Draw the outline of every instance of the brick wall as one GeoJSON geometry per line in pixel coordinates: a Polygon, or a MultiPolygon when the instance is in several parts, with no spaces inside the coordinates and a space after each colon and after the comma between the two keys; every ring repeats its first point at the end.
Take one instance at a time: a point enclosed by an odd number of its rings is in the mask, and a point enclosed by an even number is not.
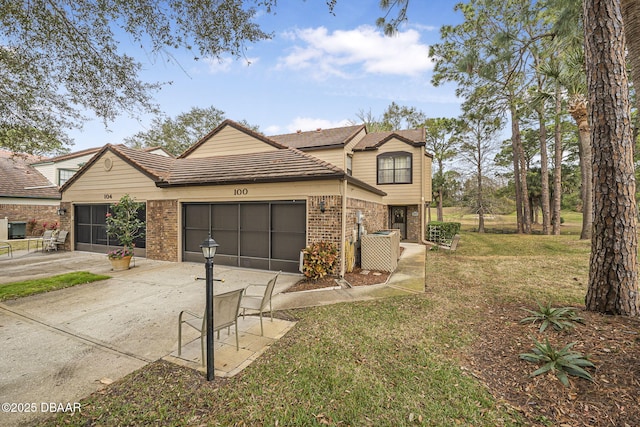
{"type": "Polygon", "coordinates": [[[347,238],[350,238],[352,231],[357,233],[357,211],[361,211],[364,216],[363,226],[368,233],[388,228],[388,210],[387,205],[378,203],[349,198],[347,201],[347,214],[346,225],[347,238]]]}
{"type": "Polygon", "coordinates": [[[178,252],[180,244],[178,238],[179,233],[178,212],[178,204],[177,200],[148,200],[146,206],[147,219],[146,230],[146,257],[150,259],[178,262],[178,252]]]}
{"type": "Polygon", "coordinates": [[[420,214],[418,205],[411,205],[407,207],[407,233],[406,240],[416,242],[420,241],[420,214]]]}
{"type": "Polygon", "coordinates": [[[65,214],[58,217],[59,219],[59,230],[65,230],[69,231],[64,246],[64,250],[69,251],[72,247],[72,241],[73,237],[71,231],[71,227],[72,207],[71,203],[65,202],[60,204],[60,208],[66,209],[65,214]]]}
{"type": "Polygon", "coordinates": [[[59,222],[60,219],[57,213],[58,206],[36,205],[0,204],[0,218],[4,218],[7,217],[9,222],[18,221],[22,221],[27,222],[33,219],[35,219],[40,227],[36,226],[36,230],[41,229],[41,225],[45,222],[49,224],[59,222]]]}
{"type": "Polygon", "coordinates": [[[320,241],[335,243],[340,251],[342,245],[341,238],[341,216],[342,196],[336,195],[334,196],[309,196],[307,207],[308,215],[308,239],[307,244],[320,241]],[[324,202],[325,212],[320,211],[321,202],[324,202]]]}

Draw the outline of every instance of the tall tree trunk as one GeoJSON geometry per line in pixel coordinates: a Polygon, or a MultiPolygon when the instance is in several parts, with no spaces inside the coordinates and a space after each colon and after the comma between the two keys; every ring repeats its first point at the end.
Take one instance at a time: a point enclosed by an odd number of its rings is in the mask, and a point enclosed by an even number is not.
{"type": "MultiPolygon", "coordinates": [[[[514,170],[514,181],[516,202],[517,233],[530,233],[530,225],[528,232],[526,224],[530,224],[530,214],[528,198],[528,190],[526,186],[526,178],[524,183],[522,181],[523,170],[523,165],[520,154],[522,151],[520,133],[515,104],[511,102],[510,109],[512,133],[511,141],[512,145],[513,166],[514,170]]],[[[526,177],[526,169],[523,174],[526,177]]]]}
{"type": "Polygon", "coordinates": [[[518,188],[519,188],[520,210],[518,212],[518,233],[531,234],[531,210],[529,200],[528,187],[526,178],[527,176],[527,167],[521,140],[521,135],[519,127],[518,115],[513,100],[510,104],[510,111],[512,127],[512,143],[514,162],[514,178],[516,185],[516,205],[518,205],[518,188]]]}
{"type": "Polygon", "coordinates": [[[552,220],[553,234],[560,235],[561,217],[562,183],[562,160],[563,154],[562,143],[561,122],[560,118],[562,110],[561,89],[559,83],[556,83],[556,96],[554,134],[554,165],[553,188],[553,216],[552,220]]]}
{"type": "Polygon", "coordinates": [[[479,140],[477,143],[477,150],[476,155],[478,160],[477,165],[477,208],[476,208],[478,215],[478,233],[484,233],[485,231],[484,205],[483,196],[482,164],[481,160],[482,158],[481,142],[479,140]]]}
{"type": "Polygon", "coordinates": [[[541,206],[543,221],[542,225],[543,229],[542,231],[544,235],[550,235],[550,207],[549,186],[548,163],[547,140],[547,136],[544,113],[542,110],[538,110],[540,134],[539,135],[540,145],[541,179],[541,206]]]}
{"type": "Polygon", "coordinates": [[[586,68],[591,126],[591,140],[593,157],[594,213],[592,247],[586,305],[587,309],[604,313],[635,316],[639,314],[637,291],[638,268],[636,222],[635,180],[633,160],[633,146],[627,75],[625,67],[625,37],[619,0],[583,0],[586,68]]]}
{"type": "Polygon", "coordinates": [[[581,187],[583,210],[582,208],[583,217],[581,234],[580,239],[586,240],[591,239],[592,235],[593,211],[593,169],[592,165],[593,161],[591,143],[591,131],[588,119],[588,104],[586,99],[580,95],[576,94],[571,96],[569,103],[568,110],[578,127],[579,150],[581,177],[581,187]]]}

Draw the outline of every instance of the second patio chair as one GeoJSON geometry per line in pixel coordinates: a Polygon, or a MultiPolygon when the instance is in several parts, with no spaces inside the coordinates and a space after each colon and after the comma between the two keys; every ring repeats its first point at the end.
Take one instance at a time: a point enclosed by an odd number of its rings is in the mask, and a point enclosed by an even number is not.
{"type": "MultiPolygon", "coordinates": [[[[214,296],[213,301],[214,325],[213,329],[217,334],[220,340],[220,329],[227,328],[229,334],[231,325],[235,325],[236,345],[236,349],[239,350],[239,343],[237,319],[239,315],[240,304],[244,289],[239,289],[214,296]]],[[[200,331],[202,364],[205,365],[206,318],[206,312],[201,316],[194,313],[188,310],[183,310],[179,316],[179,325],[178,338],[179,342],[178,355],[181,356],[182,342],[182,324],[184,323],[200,331]]]]}
{"type": "Polygon", "coordinates": [[[266,310],[268,304],[271,321],[273,321],[272,299],[272,295],[275,287],[276,281],[281,271],[279,271],[273,278],[269,280],[267,284],[251,284],[246,287],[246,292],[242,299],[240,307],[241,307],[243,311],[242,315],[244,319],[246,309],[255,310],[259,312],[260,319],[261,333],[262,337],[264,335],[262,319],[263,314],[266,310]],[[255,293],[256,288],[264,290],[259,293],[255,293]],[[254,293],[251,292],[250,289],[252,289],[254,293]]]}

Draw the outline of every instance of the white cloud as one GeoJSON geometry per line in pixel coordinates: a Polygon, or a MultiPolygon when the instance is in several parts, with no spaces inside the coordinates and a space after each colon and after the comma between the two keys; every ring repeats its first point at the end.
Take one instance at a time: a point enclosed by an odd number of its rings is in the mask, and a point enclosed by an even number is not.
{"type": "Polygon", "coordinates": [[[420,33],[412,28],[388,37],[372,26],[361,26],[355,29],[347,31],[337,30],[331,33],[324,27],[303,29],[287,33],[286,38],[303,43],[293,47],[288,55],[280,58],[278,67],[299,70],[307,70],[317,78],[325,78],[329,76],[354,77],[362,73],[414,76],[431,69],[433,65],[428,55],[430,47],[420,42],[420,33]]]}
{"type": "Polygon", "coordinates": [[[286,126],[286,132],[294,133],[298,130],[305,131],[309,131],[319,129],[317,128],[326,129],[348,126],[350,124],[349,120],[343,119],[344,120],[334,121],[318,118],[302,117],[295,117],[293,121],[286,126]]]}
{"type": "Polygon", "coordinates": [[[318,129],[327,129],[339,127],[349,126],[353,123],[346,119],[335,121],[320,118],[302,117],[296,117],[288,124],[284,126],[276,125],[272,125],[265,128],[264,132],[266,136],[298,132],[298,130],[303,131],[310,131],[318,129]]]}

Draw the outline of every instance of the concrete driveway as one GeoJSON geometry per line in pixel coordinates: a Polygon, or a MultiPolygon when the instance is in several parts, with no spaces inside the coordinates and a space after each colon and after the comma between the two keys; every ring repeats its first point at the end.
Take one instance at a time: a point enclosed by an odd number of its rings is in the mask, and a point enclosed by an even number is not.
{"type": "MultiPolygon", "coordinates": [[[[0,426],[34,422],[39,417],[51,416],[51,410],[74,409],[78,400],[150,362],[166,356],[177,349],[177,320],[179,312],[185,308],[199,313],[204,307],[205,284],[203,280],[195,280],[196,276],[204,277],[204,263],[175,263],[138,259],[134,268],[121,272],[112,272],[104,255],[78,252],[69,253],[17,255],[13,260],[0,260],[0,283],[52,275],[72,271],[86,271],[110,275],[112,279],[0,303],[0,401],[3,410],[0,414],[0,426]]],[[[244,286],[249,283],[266,283],[274,273],[215,266],[214,277],[226,279],[224,283],[215,283],[216,293],[244,286]]],[[[290,286],[300,278],[296,275],[282,274],[278,281],[277,292],[290,286]]]]}
{"type": "MultiPolygon", "coordinates": [[[[0,258],[0,284],[75,271],[85,271],[109,275],[112,279],[0,303],[0,400],[3,410],[0,414],[0,426],[31,425],[39,418],[51,416],[52,410],[75,410],[78,400],[156,359],[169,358],[177,349],[177,320],[179,312],[185,308],[199,313],[204,307],[205,283],[194,278],[204,276],[204,263],[172,263],[136,258],[134,267],[128,271],[112,272],[105,255],[80,252],[45,253],[15,253],[14,259],[0,258]]],[[[313,292],[280,293],[299,280],[301,275],[281,274],[278,280],[273,301],[274,309],[278,310],[423,293],[425,284],[425,249],[423,245],[402,243],[404,249],[396,270],[386,284],[313,292]]],[[[214,277],[224,279],[224,283],[215,282],[216,293],[255,283],[266,283],[273,273],[269,272],[233,268],[215,265],[214,277]]],[[[236,355],[253,346],[266,344],[257,340],[243,346],[241,333],[241,352],[236,352],[234,339],[232,355],[236,355]]],[[[253,329],[259,331],[257,319],[253,318],[253,329]]],[[[265,331],[272,329],[271,322],[265,321],[265,331]]],[[[199,358],[199,345],[192,354],[199,358]]],[[[276,338],[284,332],[275,330],[276,338]]],[[[255,356],[260,350],[252,350],[255,356]]]]}

